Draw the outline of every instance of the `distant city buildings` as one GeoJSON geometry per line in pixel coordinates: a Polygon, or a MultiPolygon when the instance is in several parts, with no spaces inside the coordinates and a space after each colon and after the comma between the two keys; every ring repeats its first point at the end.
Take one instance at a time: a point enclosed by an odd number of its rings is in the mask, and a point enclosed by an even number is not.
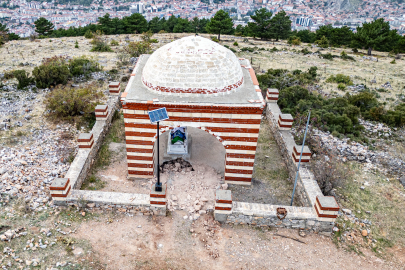
{"type": "Polygon", "coordinates": [[[211,0],[190,0],[184,1],[174,0],[147,0],[128,2],[121,0],[93,0],[88,6],[71,4],[56,4],[52,2],[17,0],[0,1],[0,23],[6,23],[11,31],[25,38],[34,32],[33,22],[40,17],[44,17],[52,22],[56,28],[65,28],[83,26],[97,22],[98,18],[108,13],[112,18],[116,17],[121,18],[136,13],[142,14],[148,21],[155,17],[168,19],[172,15],[179,17],[191,19],[195,17],[210,19],[219,9],[227,10],[233,18],[235,25],[246,25],[254,11],[260,8],[266,8],[274,14],[283,9],[290,16],[293,30],[299,30],[306,29],[314,31],[323,25],[332,24],[336,27],[341,27],[345,25],[353,29],[377,18],[383,18],[390,23],[391,29],[397,29],[402,35],[405,31],[405,3],[392,2],[388,0],[379,0],[363,1],[359,7],[350,11],[337,9],[333,6],[329,6],[327,0],[316,1],[302,0],[227,0],[223,2],[211,0]]]}

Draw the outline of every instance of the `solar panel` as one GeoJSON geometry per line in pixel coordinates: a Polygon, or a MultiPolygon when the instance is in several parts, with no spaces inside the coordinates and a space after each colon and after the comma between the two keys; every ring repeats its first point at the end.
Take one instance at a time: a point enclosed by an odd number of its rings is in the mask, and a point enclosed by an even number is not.
{"type": "Polygon", "coordinates": [[[168,119],[169,119],[169,117],[167,113],[166,108],[162,108],[158,109],[151,111],[148,112],[150,119],[151,123],[156,123],[154,122],[162,121],[168,119]]]}

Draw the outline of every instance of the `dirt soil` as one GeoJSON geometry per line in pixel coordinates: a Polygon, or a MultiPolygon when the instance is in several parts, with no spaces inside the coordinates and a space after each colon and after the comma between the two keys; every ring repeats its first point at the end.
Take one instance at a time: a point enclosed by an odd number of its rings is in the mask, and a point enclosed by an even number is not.
{"type": "Polygon", "coordinates": [[[329,237],[313,234],[302,237],[294,230],[279,229],[281,230],[254,229],[244,226],[221,226],[209,215],[204,215],[196,221],[184,220],[185,211],[174,211],[168,217],[146,216],[130,216],[117,213],[112,220],[89,221],[81,224],[77,231],[75,238],[87,240],[91,243],[95,257],[109,269],[246,269],[401,269],[401,261],[388,263],[376,257],[368,251],[364,251],[365,257],[338,248],[332,243],[329,237]],[[296,239],[305,243],[278,236],[279,235],[296,239]]]}

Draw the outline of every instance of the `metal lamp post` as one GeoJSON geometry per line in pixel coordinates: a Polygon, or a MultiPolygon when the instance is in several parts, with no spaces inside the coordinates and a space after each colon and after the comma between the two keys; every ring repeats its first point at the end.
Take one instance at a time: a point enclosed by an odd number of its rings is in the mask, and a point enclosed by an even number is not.
{"type": "Polygon", "coordinates": [[[161,121],[169,119],[166,109],[167,108],[161,108],[159,109],[153,110],[148,112],[150,120],[152,124],[155,123],[157,124],[157,182],[155,186],[155,191],[160,192],[162,191],[162,185],[160,181],[160,173],[159,154],[159,121],[161,121]]]}

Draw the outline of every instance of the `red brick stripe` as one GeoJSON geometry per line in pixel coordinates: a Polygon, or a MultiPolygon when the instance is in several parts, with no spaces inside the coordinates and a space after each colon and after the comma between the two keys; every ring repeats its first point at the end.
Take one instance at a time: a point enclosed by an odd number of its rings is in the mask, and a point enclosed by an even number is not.
{"type": "Polygon", "coordinates": [[[211,127],[207,126],[209,127],[205,127],[206,129],[211,131],[214,132],[221,132],[238,133],[252,133],[256,134],[259,133],[259,129],[243,128],[237,128],[219,127],[211,127]]]}
{"type": "Polygon", "coordinates": [[[251,182],[251,178],[235,177],[225,176],[225,181],[234,181],[247,182],[251,182]]]}
{"type": "Polygon", "coordinates": [[[129,160],[142,160],[149,161],[153,161],[153,155],[152,157],[144,156],[132,156],[128,155],[127,158],[129,160]]]}
{"type": "Polygon", "coordinates": [[[278,120],[278,123],[279,127],[290,128],[292,128],[292,124],[290,125],[285,125],[280,123],[280,120],[278,120]]]}
{"type": "Polygon", "coordinates": [[[130,131],[126,131],[125,134],[126,136],[130,136],[145,137],[153,137],[157,135],[157,133],[141,132],[130,131]]]}
{"type": "Polygon", "coordinates": [[[106,112],[108,110],[108,106],[107,108],[103,110],[101,109],[95,109],[95,112],[106,112]]]}
{"type": "Polygon", "coordinates": [[[157,198],[166,198],[166,194],[150,194],[150,197],[157,198]]]}
{"type": "MultiPolygon", "coordinates": [[[[318,197],[316,197],[316,201],[317,201],[321,210],[332,211],[339,211],[340,209],[340,207],[322,207],[319,201],[318,197]]],[[[334,197],[332,197],[335,201],[336,201],[334,197]]]]}
{"type": "MultiPolygon", "coordinates": [[[[301,150],[300,148],[300,152],[298,152],[295,146],[294,146],[293,150],[296,155],[296,156],[300,156],[301,150]]],[[[310,158],[311,154],[312,153],[307,153],[303,152],[302,156],[309,156],[310,158]]]]}
{"type": "MultiPolygon", "coordinates": [[[[220,123],[225,123],[246,124],[260,124],[261,120],[262,119],[240,119],[218,118],[213,118],[191,117],[178,117],[170,116],[168,121],[189,122],[199,122],[220,123]]],[[[149,115],[133,114],[124,114],[124,118],[131,119],[149,119],[149,115]]]]}
{"type": "Polygon", "coordinates": [[[256,137],[238,137],[224,136],[220,136],[223,140],[228,141],[240,141],[253,142],[257,142],[258,138],[256,137]]]}
{"type": "Polygon", "coordinates": [[[76,141],[81,142],[90,142],[93,138],[93,134],[91,134],[90,139],[79,139],[76,141]]]}
{"type": "Polygon", "coordinates": [[[215,206],[215,210],[224,210],[229,211],[233,209],[230,207],[223,207],[215,206]]]}
{"type": "MultiPolygon", "coordinates": [[[[125,127],[142,128],[152,129],[156,129],[157,127],[157,125],[155,124],[151,124],[135,123],[125,123],[125,127]]],[[[159,128],[165,128],[166,126],[159,125],[159,128]]]]}
{"type": "Polygon", "coordinates": [[[225,169],[225,172],[228,173],[246,174],[252,174],[253,172],[253,167],[252,170],[247,170],[231,169],[225,169]]]}
{"type": "Polygon", "coordinates": [[[127,148],[127,152],[131,152],[144,153],[153,153],[153,149],[148,149],[132,148],[127,148]]]}
{"type": "Polygon", "coordinates": [[[335,218],[338,216],[336,215],[321,214],[320,214],[318,209],[317,206],[318,205],[315,205],[315,209],[317,213],[318,217],[331,218],[335,218]]]}
{"type": "Polygon", "coordinates": [[[166,205],[166,202],[154,201],[150,201],[150,204],[161,205],[166,205]]]}
{"type": "Polygon", "coordinates": [[[267,97],[268,100],[278,100],[278,97],[267,97]]]}
{"type": "Polygon", "coordinates": [[[68,179],[64,187],[52,187],[51,185],[50,190],[65,190],[68,185],[70,182],[70,180],[68,179]]]}
{"type": "Polygon", "coordinates": [[[281,120],[283,122],[294,122],[294,120],[292,119],[284,119],[280,116],[282,115],[279,115],[279,120],[281,120]]]}
{"type": "Polygon", "coordinates": [[[249,166],[253,167],[254,165],[254,163],[252,162],[244,162],[230,161],[226,161],[226,165],[239,166],[249,166]]]}
{"type": "Polygon", "coordinates": [[[128,103],[122,106],[124,109],[137,110],[141,110],[148,111],[161,108],[165,106],[168,112],[177,112],[200,113],[211,113],[234,114],[262,114],[264,108],[258,107],[252,107],[244,106],[240,107],[228,106],[217,106],[211,105],[203,106],[199,105],[171,104],[165,104],[157,105],[159,104],[136,103],[128,103]]]}
{"type": "Polygon", "coordinates": [[[255,158],[255,154],[250,154],[234,153],[228,153],[227,152],[226,157],[231,158],[240,158],[253,159],[255,158]]]}
{"type": "Polygon", "coordinates": [[[67,197],[71,189],[71,186],[69,186],[69,188],[66,194],[51,194],[51,197],[67,197]]]}
{"type": "Polygon", "coordinates": [[[217,199],[216,201],[217,203],[232,204],[232,200],[221,200],[217,199]]]}
{"type": "Polygon", "coordinates": [[[148,164],[132,163],[128,163],[128,167],[132,167],[145,168],[153,168],[153,164],[148,164]]]}
{"type": "Polygon", "coordinates": [[[145,171],[140,171],[128,170],[128,174],[133,175],[153,175],[153,172],[145,171]]]}
{"type": "MultiPolygon", "coordinates": [[[[301,163],[305,162],[309,162],[309,159],[303,159],[305,158],[304,155],[301,159],[301,163]]],[[[296,159],[293,153],[292,156],[295,162],[299,162],[299,155],[296,159]]]]}
{"type": "Polygon", "coordinates": [[[243,150],[249,150],[254,151],[256,150],[256,146],[252,146],[238,145],[226,145],[225,148],[228,149],[243,150]]]}
{"type": "Polygon", "coordinates": [[[133,140],[132,140],[126,140],[126,144],[139,145],[154,145],[154,142],[150,141],[133,140]]]}
{"type": "Polygon", "coordinates": [[[94,141],[92,141],[91,145],[79,145],[79,148],[91,148],[94,143],[94,141]]]}

